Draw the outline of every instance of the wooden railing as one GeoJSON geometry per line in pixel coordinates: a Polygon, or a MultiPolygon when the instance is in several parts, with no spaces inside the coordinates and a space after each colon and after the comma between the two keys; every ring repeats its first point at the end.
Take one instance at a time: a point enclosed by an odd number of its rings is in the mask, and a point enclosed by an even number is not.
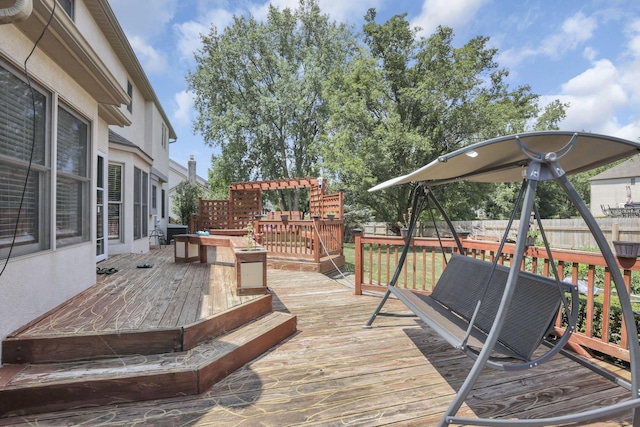
{"type": "Polygon", "coordinates": [[[295,258],[313,260],[318,263],[323,256],[328,255],[342,254],[343,248],[342,244],[343,238],[343,220],[334,220],[316,219],[314,220],[300,220],[278,221],[261,220],[253,222],[258,242],[269,252],[269,256],[278,256],[288,258],[295,258]]]}
{"type": "MultiPolygon", "coordinates": [[[[552,256],[557,265],[560,280],[570,277],[571,283],[586,282],[586,295],[581,296],[584,315],[571,339],[572,350],[586,354],[589,349],[629,362],[628,341],[624,326],[621,322],[613,280],[601,254],[581,251],[553,249],[552,256]],[[595,287],[599,288],[596,295],[595,287]]],[[[385,291],[398,263],[404,242],[400,237],[366,237],[356,232],[355,247],[355,292],[358,296],[364,291],[385,291]]],[[[426,293],[430,293],[446,264],[441,252],[450,253],[457,250],[454,239],[412,238],[411,248],[396,285],[426,293]]],[[[529,247],[525,253],[525,258],[521,269],[552,277],[553,273],[546,251],[541,247],[529,247]]],[[[466,255],[492,262],[495,258],[499,243],[464,239],[462,243],[466,255]]],[[[622,272],[626,288],[630,291],[632,278],[640,273],[640,263],[634,258],[618,258],[618,266],[622,272]]],[[[507,244],[498,260],[500,264],[509,264],[516,245],[507,244]]],[[[555,326],[555,332],[562,333],[561,316],[555,326]]],[[[637,314],[640,309],[640,304],[633,306],[637,314]]],[[[640,313],[636,317],[636,324],[640,323],[640,313]]]]}

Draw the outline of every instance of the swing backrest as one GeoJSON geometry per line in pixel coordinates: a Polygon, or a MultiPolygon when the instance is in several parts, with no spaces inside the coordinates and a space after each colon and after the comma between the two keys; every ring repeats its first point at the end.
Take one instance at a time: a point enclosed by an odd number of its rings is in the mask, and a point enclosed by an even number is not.
{"type": "MultiPolygon", "coordinates": [[[[468,322],[472,317],[478,301],[482,298],[481,307],[474,326],[487,334],[491,329],[504,292],[510,268],[498,264],[486,289],[486,294],[482,297],[486,282],[491,272],[492,263],[462,255],[454,254],[449,261],[430,297],[468,322]]],[[[524,360],[529,360],[548,332],[559,311],[561,301],[561,297],[555,280],[527,272],[519,271],[516,288],[509,307],[507,316],[499,337],[501,343],[515,352],[524,360]]]]}

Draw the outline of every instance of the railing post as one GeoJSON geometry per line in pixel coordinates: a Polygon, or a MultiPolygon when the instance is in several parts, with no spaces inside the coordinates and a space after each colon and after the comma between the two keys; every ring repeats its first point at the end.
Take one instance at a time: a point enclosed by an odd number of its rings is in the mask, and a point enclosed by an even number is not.
{"type": "Polygon", "coordinates": [[[361,240],[363,234],[361,229],[354,229],[353,232],[355,240],[354,248],[355,250],[355,295],[362,295],[362,290],[361,286],[363,281],[363,253],[361,240]]]}
{"type": "Polygon", "coordinates": [[[316,221],[316,231],[313,235],[313,248],[314,262],[319,264],[320,260],[320,255],[322,251],[322,248],[320,244],[320,238],[319,234],[323,232],[326,228],[323,221],[316,221]]]}

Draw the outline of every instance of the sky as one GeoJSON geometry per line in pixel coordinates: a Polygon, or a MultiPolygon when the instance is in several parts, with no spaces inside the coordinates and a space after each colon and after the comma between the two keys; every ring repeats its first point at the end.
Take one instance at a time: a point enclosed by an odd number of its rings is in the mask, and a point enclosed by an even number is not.
{"type": "MultiPolygon", "coordinates": [[[[478,35],[489,37],[489,46],[498,49],[496,60],[500,67],[509,70],[508,82],[511,88],[529,84],[532,92],[540,95],[541,106],[556,99],[570,104],[566,119],[559,125],[562,130],[592,132],[640,141],[640,1],[631,0],[319,0],[320,9],[336,21],[348,23],[359,31],[368,8],[376,8],[377,22],[381,24],[396,14],[407,13],[407,20],[427,38],[439,24],[453,28],[455,34],[454,45],[460,46],[478,35]]],[[[297,7],[297,0],[108,0],[179,138],[170,145],[170,157],[186,167],[190,154],[197,160],[197,174],[206,179],[212,155],[216,150],[206,145],[201,135],[194,133],[192,124],[197,115],[184,77],[197,66],[193,55],[201,48],[200,34],[208,34],[214,25],[221,34],[232,22],[233,16],[252,14],[257,20],[266,20],[269,2],[280,9],[297,7]]]]}

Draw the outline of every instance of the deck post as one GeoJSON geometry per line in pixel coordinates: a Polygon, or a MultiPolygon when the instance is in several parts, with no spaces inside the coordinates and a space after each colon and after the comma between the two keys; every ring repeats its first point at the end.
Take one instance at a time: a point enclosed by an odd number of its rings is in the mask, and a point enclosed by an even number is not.
{"type": "Polygon", "coordinates": [[[320,239],[320,233],[326,229],[323,221],[318,220],[314,220],[316,225],[315,229],[315,233],[313,235],[313,251],[314,261],[316,264],[320,262],[320,255],[322,251],[320,239]]]}
{"type": "Polygon", "coordinates": [[[354,229],[353,232],[355,239],[355,243],[354,247],[355,253],[355,295],[362,295],[362,287],[361,287],[363,280],[363,260],[362,245],[361,241],[363,233],[361,229],[354,229]]]}

